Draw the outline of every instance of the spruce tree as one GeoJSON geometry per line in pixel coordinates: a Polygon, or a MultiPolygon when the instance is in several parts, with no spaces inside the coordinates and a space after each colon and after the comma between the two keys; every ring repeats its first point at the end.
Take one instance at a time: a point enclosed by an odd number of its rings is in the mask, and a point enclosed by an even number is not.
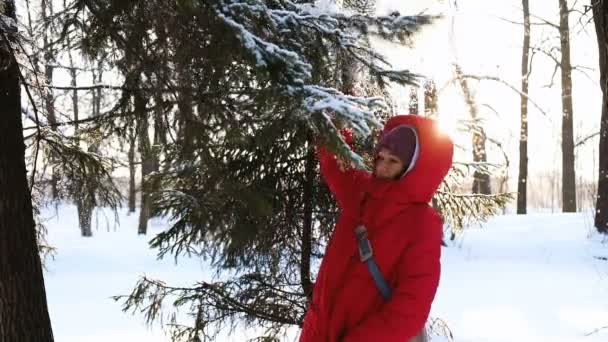
{"type": "MultiPolygon", "coordinates": [[[[190,288],[174,288],[160,281],[143,278],[124,303],[126,309],[150,307],[146,314],[149,320],[160,319],[164,300],[177,300],[175,307],[192,311],[195,319],[189,324],[173,325],[173,337],[191,340],[213,335],[214,328],[240,321],[267,328],[268,336],[276,336],[287,326],[301,323],[314,278],[314,266],[321,256],[335,220],[336,207],[324,184],[319,180],[314,145],[323,143],[361,167],[365,167],[362,158],[350,150],[337,133],[339,126],[350,126],[362,137],[381,125],[376,114],[386,109],[383,98],[347,95],[335,89],[338,66],[335,57],[341,55],[356,61],[370,80],[381,88],[392,82],[408,85],[415,82],[416,76],[409,72],[392,70],[383,56],[362,42],[371,34],[403,43],[421,26],[430,22],[432,17],[391,15],[383,17],[325,12],[309,4],[296,4],[290,1],[217,1],[179,1],[176,7],[162,1],[103,4],[83,1],[93,19],[83,44],[91,56],[108,46],[115,46],[121,55],[116,63],[144,77],[123,86],[121,109],[129,103],[129,93],[140,92],[155,106],[164,106],[164,117],[169,143],[159,146],[162,156],[159,171],[148,178],[159,187],[153,194],[152,214],[168,216],[173,225],[150,242],[162,255],[193,255],[205,258],[219,271],[233,270],[234,277],[220,282],[202,281],[190,288]],[[144,38],[137,32],[155,32],[144,38]],[[150,300],[160,304],[149,307],[150,300]]],[[[130,126],[127,117],[112,121],[111,125],[130,126]]]]}

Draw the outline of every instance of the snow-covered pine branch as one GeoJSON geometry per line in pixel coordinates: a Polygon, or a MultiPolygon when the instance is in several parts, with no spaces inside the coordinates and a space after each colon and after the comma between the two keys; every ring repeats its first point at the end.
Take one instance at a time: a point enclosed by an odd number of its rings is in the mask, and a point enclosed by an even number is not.
{"type": "MultiPolygon", "coordinates": [[[[384,39],[405,42],[424,25],[431,23],[434,17],[430,16],[402,16],[396,13],[387,16],[377,17],[340,12],[336,9],[307,4],[297,4],[287,0],[274,1],[270,3],[260,0],[218,0],[214,8],[219,18],[229,27],[233,29],[243,48],[254,60],[257,68],[276,71],[275,79],[284,86],[282,89],[283,95],[291,96],[301,104],[300,118],[312,124],[319,124],[319,120],[308,120],[318,112],[331,113],[332,118],[340,119],[364,136],[371,132],[371,127],[379,127],[379,123],[375,116],[375,111],[381,111],[387,108],[382,99],[375,97],[370,98],[347,96],[334,89],[320,86],[312,78],[313,65],[320,62],[311,59],[309,51],[320,47],[313,45],[318,44],[344,52],[365,67],[367,72],[382,86],[392,82],[403,84],[416,84],[417,75],[407,70],[393,70],[386,58],[367,44],[363,44],[370,34],[377,34],[384,39]]],[[[350,151],[342,140],[338,140],[338,152],[347,157],[360,167],[363,167],[362,159],[350,151]]],[[[334,132],[334,142],[337,135],[335,130],[325,131],[318,126],[312,128],[323,135],[334,132]]],[[[332,127],[329,121],[321,126],[332,127]]],[[[321,119],[332,120],[326,116],[320,116],[321,119]]]]}

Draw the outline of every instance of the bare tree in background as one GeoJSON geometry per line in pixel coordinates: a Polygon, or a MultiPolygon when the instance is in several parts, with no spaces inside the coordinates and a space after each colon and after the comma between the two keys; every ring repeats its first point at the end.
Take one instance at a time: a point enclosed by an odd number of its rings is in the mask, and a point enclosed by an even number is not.
{"type": "MultiPolygon", "coordinates": [[[[471,125],[472,141],[473,161],[481,165],[487,163],[486,143],[487,139],[485,132],[481,124],[477,104],[474,96],[469,86],[467,78],[463,73],[461,67],[455,63],[453,64],[455,77],[460,87],[470,115],[471,125]]],[[[476,169],[474,173],[472,192],[486,195],[491,194],[491,182],[489,173],[476,169]]]]}
{"type": "Polygon", "coordinates": [[[521,82],[521,113],[519,167],[518,185],[517,210],[517,214],[526,214],[527,210],[527,200],[528,156],[528,97],[523,94],[528,94],[530,54],[530,21],[529,0],[522,0],[524,20],[524,31],[522,52],[521,73],[522,77],[521,82]]]}
{"type": "Polygon", "coordinates": [[[572,97],[572,67],[570,57],[570,45],[569,10],[567,0],[559,0],[560,15],[559,30],[560,34],[561,54],[561,59],[560,63],[561,69],[562,101],[562,193],[563,197],[562,202],[562,208],[563,212],[576,212],[577,208],[576,201],[576,180],[574,162],[573,110],[572,97]]]}
{"type": "MultiPolygon", "coordinates": [[[[577,8],[577,1],[569,8],[567,0],[558,0],[560,19],[558,24],[540,17],[529,13],[527,14],[537,20],[528,19],[528,23],[524,22],[524,26],[528,25],[549,27],[557,32],[558,36],[545,39],[542,43],[553,41],[553,38],[559,38],[559,46],[544,47],[536,46],[531,47],[532,55],[537,52],[550,58],[554,63],[555,67],[549,84],[544,87],[554,87],[554,80],[558,70],[561,71],[562,133],[562,181],[561,192],[563,212],[575,212],[577,208],[576,189],[575,154],[574,129],[573,124],[572,75],[575,70],[582,73],[587,77],[591,78],[585,71],[588,67],[577,65],[572,65],[570,55],[570,36],[577,26],[571,27],[569,23],[569,16],[573,13],[582,14],[577,23],[584,29],[585,24],[582,18],[585,14],[577,8]]],[[[522,180],[520,176],[518,192],[520,192],[522,180]]],[[[516,24],[523,24],[505,19],[503,20],[516,24]]],[[[520,212],[521,206],[518,199],[518,212],[520,212]]]]}

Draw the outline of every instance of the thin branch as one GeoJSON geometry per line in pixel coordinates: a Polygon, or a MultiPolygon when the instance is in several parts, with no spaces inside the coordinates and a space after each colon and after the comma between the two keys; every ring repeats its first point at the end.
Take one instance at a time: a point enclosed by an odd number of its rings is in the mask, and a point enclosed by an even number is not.
{"type": "Polygon", "coordinates": [[[552,88],[554,84],[555,77],[557,72],[560,67],[560,65],[556,63],[551,77],[551,82],[543,87],[544,88],[552,88]]]}
{"type": "Polygon", "coordinates": [[[558,57],[556,57],[549,52],[541,48],[535,47],[531,47],[532,51],[540,52],[553,60],[555,64],[561,66],[561,61],[556,58],[558,57]]]}
{"type": "MultiPolygon", "coordinates": [[[[576,0],[570,9],[568,9],[568,13],[579,13],[578,23],[581,27],[581,29],[575,33],[578,34],[582,31],[586,31],[586,26],[594,19],[590,19],[585,23],[581,20],[586,16],[591,6],[584,5],[584,12],[576,8],[578,0],[576,0]]],[[[531,14],[530,16],[542,22],[531,22],[530,25],[535,26],[548,26],[554,28],[558,30],[560,29],[558,25],[537,15],[531,14]]],[[[498,16],[495,16],[499,19],[512,24],[520,25],[524,25],[523,23],[515,21],[498,16]]],[[[570,32],[574,32],[575,26],[570,28],[570,32]]],[[[521,8],[518,9],[521,10],[521,8]]]]}
{"type": "Polygon", "coordinates": [[[576,67],[572,67],[573,71],[578,71],[591,81],[591,82],[599,87],[599,84],[597,80],[592,77],[586,72],[583,70],[581,69],[588,69],[594,71],[595,71],[594,69],[580,66],[574,66],[576,67]]]}
{"type": "MultiPolygon", "coordinates": [[[[68,90],[85,91],[101,89],[120,90],[132,90],[134,89],[129,89],[125,87],[120,86],[116,86],[100,84],[99,85],[83,86],[61,86],[41,85],[38,87],[43,88],[58,90],[68,90]]],[[[140,89],[143,90],[145,89],[140,89]]]]}
{"type": "Polygon", "coordinates": [[[603,326],[605,327],[598,328],[584,335],[586,336],[590,336],[597,333],[602,330],[608,329],[608,326],[603,326]]]}
{"type": "Polygon", "coordinates": [[[530,53],[528,69],[528,73],[525,75],[526,79],[530,80],[529,79],[530,75],[532,75],[533,64],[534,58],[536,54],[535,50],[530,53]]]}
{"type": "MultiPolygon", "coordinates": [[[[69,66],[65,66],[57,63],[53,64],[49,64],[49,66],[58,69],[75,69],[79,71],[88,72],[93,71],[96,69],[94,68],[90,68],[78,67],[70,68],[69,66]]],[[[110,69],[105,69],[104,67],[104,71],[110,71],[110,69]]]]}
{"type": "Polygon", "coordinates": [[[503,155],[504,161],[505,159],[505,164],[507,172],[510,165],[510,160],[501,142],[490,137],[487,137],[488,141],[493,144],[497,146],[501,151],[503,155]]]}
{"type": "Polygon", "coordinates": [[[41,125],[30,126],[23,128],[23,131],[34,129],[48,128],[66,126],[71,125],[75,125],[88,122],[99,121],[106,119],[113,118],[124,117],[133,114],[129,112],[130,113],[116,114],[109,114],[98,116],[90,117],[83,119],[66,121],[53,124],[41,125]]]}
{"type": "MultiPolygon", "coordinates": [[[[508,19],[503,17],[497,16],[498,19],[506,22],[509,23],[517,25],[524,25],[524,23],[508,19]]],[[[533,26],[552,26],[555,24],[543,22],[531,22],[530,25],[533,26]]]]}
{"type": "Polygon", "coordinates": [[[559,30],[560,26],[543,18],[533,14],[530,14],[530,16],[541,21],[543,23],[554,28],[559,30]]]}
{"type": "MultiPolygon", "coordinates": [[[[158,91],[164,93],[169,93],[174,94],[173,91],[197,91],[198,89],[187,87],[171,87],[171,89],[159,89],[144,87],[135,88],[123,86],[115,86],[103,84],[96,84],[98,85],[82,86],[63,86],[43,85],[37,86],[40,88],[44,88],[58,90],[64,90],[88,91],[102,89],[132,91],[158,91]]],[[[236,95],[250,95],[255,93],[255,91],[251,91],[223,89],[224,90],[201,92],[197,92],[197,95],[204,96],[209,96],[229,94],[236,95]]],[[[27,84],[31,86],[36,86],[31,84],[27,84]]]]}
{"type": "Polygon", "coordinates": [[[590,140],[597,136],[599,136],[600,132],[598,131],[599,132],[595,132],[581,139],[577,142],[576,141],[575,147],[578,147],[585,144],[586,143],[590,140]]]}
{"type": "Polygon", "coordinates": [[[24,136],[24,141],[26,141],[37,135],[37,132],[35,132],[26,136],[24,136]]]}
{"type": "Polygon", "coordinates": [[[484,107],[488,108],[489,109],[498,117],[500,117],[500,116],[497,110],[491,106],[492,105],[485,103],[480,104],[484,107]]]}
{"type": "Polygon", "coordinates": [[[581,65],[576,65],[571,67],[573,68],[571,69],[583,69],[591,71],[595,71],[595,69],[594,68],[581,65]]]}
{"type": "Polygon", "coordinates": [[[572,12],[580,12],[580,11],[575,9],[577,4],[579,0],[575,0],[571,7],[568,11],[569,13],[572,12]]]}
{"type": "MultiPolygon", "coordinates": [[[[465,78],[474,79],[480,81],[485,80],[489,80],[504,84],[518,94],[527,98],[530,103],[535,107],[544,115],[548,117],[548,113],[541,108],[529,95],[523,92],[509,83],[505,81],[498,77],[492,76],[481,76],[468,74],[464,74],[460,77],[465,78]]],[[[450,80],[447,83],[439,92],[441,92],[448,85],[458,80],[459,78],[455,77],[450,80]]]]}

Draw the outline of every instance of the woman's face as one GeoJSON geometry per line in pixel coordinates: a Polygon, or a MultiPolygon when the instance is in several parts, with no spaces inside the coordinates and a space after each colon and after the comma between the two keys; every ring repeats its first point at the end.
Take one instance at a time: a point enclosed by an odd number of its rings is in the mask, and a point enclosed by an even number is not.
{"type": "Polygon", "coordinates": [[[397,179],[403,172],[405,167],[403,162],[399,158],[393,154],[386,148],[382,148],[378,153],[376,159],[374,172],[376,177],[383,179],[397,179]]]}

